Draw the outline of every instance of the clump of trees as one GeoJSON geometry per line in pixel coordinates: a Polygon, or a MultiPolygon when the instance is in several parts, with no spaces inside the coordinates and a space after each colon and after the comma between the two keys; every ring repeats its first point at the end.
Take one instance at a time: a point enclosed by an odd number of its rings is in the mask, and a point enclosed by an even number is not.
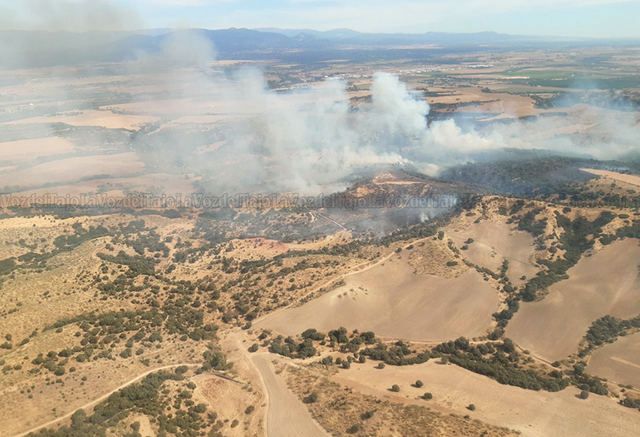
{"type": "Polygon", "coordinates": [[[621,400],[620,399],[620,404],[626,407],[640,410],[640,398],[632,398],[628,396],[621,400]]]}
{"type": "Polygon", "coordinates": [[[383,343],[378,343],[373,347],[369,347],[362,350],[359,354],[364,355],[373,360],[382,362],[391,365],[407,365],[418,364],[426,362],[431,358],[431,354],[427,351],[418,352],[412,349],[405,343],[401,341],[398,341],[391,345],[383,343]]]}
{"type": "Polygon", "coordinates": [[[115,256],[98,252],[97,256],[102,260],[129,267],[129,274],[134,277],[140,275],[147,275],[151,276],[155,274],[155,266],[156,262],[153,258],[149,258],[139,255],[130,256],[123,251],[121,251],[115,256]]]}
{"type": "Polygon", "coordinates": [[[433,351],[448,357],[449,362],[477,373],[490,377],[500,383],[535,390],[558,391],[563,389],[569,384],[569,380],[560,374],[549,375],[537,372],[533,370],[521,368],[519,362],[519,356],[512,341],[508,339],[499,344],[487,343],[476,345],[469,344],[468,340],[462,337],[456,340],[437,345],[433,351]]]}
{"type": "Polygon", "coordinates": [[[580,356],[584,356],[592,350],[604,344],[614,342],[620,336],[625,334],[629,330],[635,328],[640,328],[640,316],[626,320],[619,319],[612,316],[606,315],[592,323],[587,332],[585,338],[587,345],[580,352],[580,356]]]}
{"type": "Polygon", "coordinates": [[[559,240],[560,246],[565,252],[564,257],[551,261],[540,261],[547,267],[546,271],[541,271],[527,282],[521,294],[521,298],[525,301],[532,301],[536,299],[538,291],[545,289],[555,283],[568,277],[566,272],[578,262],[584,252],[592,247],[595,240],[600,236],[601,228],[615,218],[615,214],[605,211],[592,222],[583,217],[579,217],[572,221],[568,217],[556,212],[556,221],[563,230],[559,240]]]}
{"type": "Polygon", "coordinates": [[[279,336],[272,340],[268,351],[291,358],[307,358],[317,355],[317,350],[313,344],[313,340],[309,338],[306,338],[299,342],[291,337],[286,338],[279,336]]]}

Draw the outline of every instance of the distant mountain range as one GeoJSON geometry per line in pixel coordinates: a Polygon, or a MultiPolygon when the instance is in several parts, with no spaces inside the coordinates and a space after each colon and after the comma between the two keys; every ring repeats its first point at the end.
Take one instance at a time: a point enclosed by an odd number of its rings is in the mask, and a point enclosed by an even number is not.
{"type": "MultiPolygon", "coordinates": [[[[502,34],[492,32],[470,33],[447,33],[431,32],[420,34],[396,34],[362,33],[347,29],[324,31],[301,29],[247,29],[232,28],[215,30],[199,29],[185,30],[158,29],[124,32],[88,32],[84,33],[27,31],[0,31],[0,65],[5,67],[38,66],[90,62],[110,62],[136,58],[142,53],[157,53],[169,39],[186,32],[195,33],[214,44],[218,58],[268,59],[293,60],[297,62],[314,62],[333,58],[338,52],[352,59],[363,57],[370,59],[421,55],[429,57],[429,51],[441,55],[443,49],[459,51],[464,50],[488,50],[522,48],[538,48],[551,45],[588,45],[613,43],[594,40],[522,36],[502,34]]],[[[634,44],[638,42],[618,41],[617,43],[634,44]]]]}

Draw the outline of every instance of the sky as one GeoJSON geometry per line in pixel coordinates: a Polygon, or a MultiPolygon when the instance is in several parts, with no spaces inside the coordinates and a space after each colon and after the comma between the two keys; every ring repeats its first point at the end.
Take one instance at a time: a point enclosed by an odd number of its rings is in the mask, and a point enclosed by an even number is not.
{"type": "Polygon", "coordinates": [[[0,0],[0,29],[100,30],[178,27],[221,28],[236,27],[259,28],[307,28],[321,30],[344,28],[367,32],[394,32],[419,33],[432,31],[445,32],[470,32],[489,31],[525,35],[613,38],[640,38],[640,0],[309,0],[0,0]]]}

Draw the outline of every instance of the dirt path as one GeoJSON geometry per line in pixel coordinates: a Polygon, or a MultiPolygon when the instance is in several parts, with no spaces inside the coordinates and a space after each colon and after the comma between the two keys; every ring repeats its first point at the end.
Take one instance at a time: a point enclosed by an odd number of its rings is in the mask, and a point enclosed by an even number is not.
{"type": "Polygon", "coordinates": [[[266,406],[263,419],[267,437],[288,437],[309,436],[327,437],[328,435],[323,429],[313,418],[307,409],[297,396],[290,391],[284,378],[277,373],[272,363],[274,356],[266,352],[249,353],[244,343],[245,333],[240,331],[230,333],[228,338],[236,349],[241,352],[240,360],[246,361],[254,373],[258,376],[265,399],[266,406]]]}
{"type": "Polygon", "coordinates": [[[296,437],[300,436],[311,437],[324,437],[328,435],[317,423],[299,399],[289,390],[283,377],[277,374],[271,362],[271,357],[267,354],[255,354],[250,358],[261,376],[266,389],[267,401],[267,417],[266,428],[268,437],[296,437]]]}
{"type": "MultiPolygon", "coordinates": [[[[150,374],[160,371],[184,366],[191,367],[197,367],[201,364],[185,363],[179,363],[156,368],[147,371],[131,379],[105,394],[62,416],[45,423],[37,426],[31,429],[16,435],[13,437],[22,437],[39,430],[53,425],[69,418],[77,411],[81,409],[86,409],[94,406],[107,398],[114,393],[134,383],[139,381],[150,374]]],[[[230,379],[229,377],[225,377],[225,379],[230,379]]]]}
{"type": "Polygon", "coordinates": [[[640,369],[640,365],[637,364],[616,356],[612,356],[611,359],[612,360],[629,366],[640,369]]]}

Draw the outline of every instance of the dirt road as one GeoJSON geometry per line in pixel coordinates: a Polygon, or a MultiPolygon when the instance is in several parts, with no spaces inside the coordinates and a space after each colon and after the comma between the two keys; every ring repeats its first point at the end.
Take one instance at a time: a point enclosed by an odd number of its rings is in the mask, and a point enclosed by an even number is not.
{"type": "Polygon", "coordinates": [[[159,371],[171,369],[183,366],[192,367],[197,367],[201,364],[185,363],[179,363],[156,368],[150,370],[139,375],[134,378],[129,380],[116,388],[103,395],[64,415],[19,434],[18,434],[13,437],[22,437],[39,430],[56,424],[71,417],[77,410],[83,409],[87,409],[94,406],[107,398],[114,393],[138,381],[151,374],[159,371]]]}

